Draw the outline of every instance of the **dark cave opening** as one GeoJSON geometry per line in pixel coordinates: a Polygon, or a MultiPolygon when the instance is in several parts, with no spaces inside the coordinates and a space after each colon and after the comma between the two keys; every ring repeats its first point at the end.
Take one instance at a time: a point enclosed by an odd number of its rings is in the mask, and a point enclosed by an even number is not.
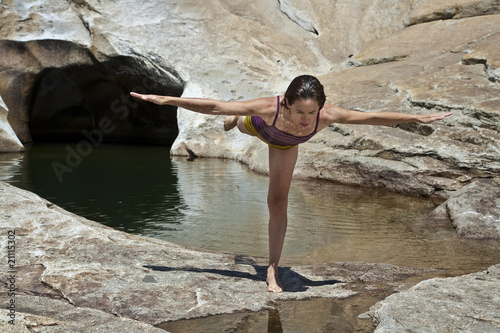
{"type": "Polygon", "coordinates": [[[178,134],[177,117],[177,107],[161,106],[133,98],[128,94],[132,91],[151,94],[181,96],[184,88],[184,82],[174,74],[163,72],[139,59],[125,56],[118,56],[101,63],[94,59],[91,64],[81,64],[58,68],[46,68],[38,76],[32,93],[29,124],[33,142],[69,142],[87,140],[94,144],[98,144],[102,142],[172,145],[178,134]]]}

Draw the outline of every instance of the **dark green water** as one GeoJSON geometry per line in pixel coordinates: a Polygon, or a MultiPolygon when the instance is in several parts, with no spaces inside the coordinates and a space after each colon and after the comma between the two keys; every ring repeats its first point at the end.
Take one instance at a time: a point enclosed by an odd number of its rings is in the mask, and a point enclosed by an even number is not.
{"type": "MultiPolygon", "coordinates": [[[[75,156],[79,146],[72,144],[35,144],[24,154],[0,154],[0,180],[33,192],[76,214],[127,232],[154,237],[199,248],[248,255],[267,256],[267,177],[249,172],[244,165],[229,160],[172,158],[167,147],[149,146],[103,145],[86,151],[81,149],[84,156],[75,156]]],[[[458,238],[449,221],[435,221],[428,214],[438,205],[430,199],[405,196],[381,190],[342,186],[322,181],[294,180],[290,194],[289,223],[282,260],[285,265],[316,264],[343,261],[361,261],[420,267],[447,268],[449,276],[478,271],[500,262],[500,243],[491,241],[472,241],[458,238]]],[[[275,314],[265,312],[250,320],[258,318],[276,318],[275,314]]],[[[339,314],[324,315],[326,324],[339,314]]],[[[283,305],[280,312],[300,314],[291,310],[283,305]]],[[[195,325],[210,328],[209,320],[195,325]]],[[[345,305],[331,306],[336,309],[345,305]]],[[[287,320],[282,314],[281,321],[287,320]]]]}

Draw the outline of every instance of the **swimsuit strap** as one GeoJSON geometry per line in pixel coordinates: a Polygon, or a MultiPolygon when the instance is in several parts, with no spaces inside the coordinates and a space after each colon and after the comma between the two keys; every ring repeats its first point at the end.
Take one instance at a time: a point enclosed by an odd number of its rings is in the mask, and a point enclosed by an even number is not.
{"type": "Polygon", "coordinates": [[[274,127],[275,127],[275,124],[278,118],[279,113],[280,109],[280,97],[278,94],[277,99],[277,111],[273,122],[271,126],[274,127]]]}
{"type": "Polygon", "coordinates": [[[316,133],[317,131],[318,126],[320,118],[320,111],[322,110],[318,110],[317,116],[315,129],[314,129],[313,133],[316,133]]]}

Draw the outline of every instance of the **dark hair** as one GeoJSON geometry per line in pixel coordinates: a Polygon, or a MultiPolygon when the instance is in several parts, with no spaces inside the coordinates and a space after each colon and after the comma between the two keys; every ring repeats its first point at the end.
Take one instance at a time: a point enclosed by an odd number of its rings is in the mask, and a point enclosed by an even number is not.
{"type": "MultiPolygon", "coordinates": [[[[322,109],[326,101],[326,96],[324,92],[324,87],[316,77],[309,75],[302,75],[293,79],[286,91],[285,97],[288,101],[289,105],[294,104],[295,101],[299,99],[305,99],[303,100],[314,99],[318,104],[320,109],[322,109]]],[[[286,103],[284,99],[281,105],[286,107],[286,103]]]]}

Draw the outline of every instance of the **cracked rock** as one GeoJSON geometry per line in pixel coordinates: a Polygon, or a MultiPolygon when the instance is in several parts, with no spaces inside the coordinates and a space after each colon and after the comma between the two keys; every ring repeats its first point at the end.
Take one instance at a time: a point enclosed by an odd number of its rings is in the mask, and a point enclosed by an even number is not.
{"type": "Polygon", "coordinates": [[[437,278],[424,281],[406,291],[392,295],[372,307],[372,314],[377,325],[375,333],[397,332],[436,333],[465,330],[472,332],[496,332],[500,331],[500,265],[490,267],[486,271],[453,278],[437,278]]]}
{"type": "Polygon", "coordinates": [[[279,0],[280,6],[280,10],[286,15],[294,22],[307,31],[315,33],[317,35],[319,34],[312,22],[308,17],[308,15],[296,8],[287,0],[279,0]]]}

